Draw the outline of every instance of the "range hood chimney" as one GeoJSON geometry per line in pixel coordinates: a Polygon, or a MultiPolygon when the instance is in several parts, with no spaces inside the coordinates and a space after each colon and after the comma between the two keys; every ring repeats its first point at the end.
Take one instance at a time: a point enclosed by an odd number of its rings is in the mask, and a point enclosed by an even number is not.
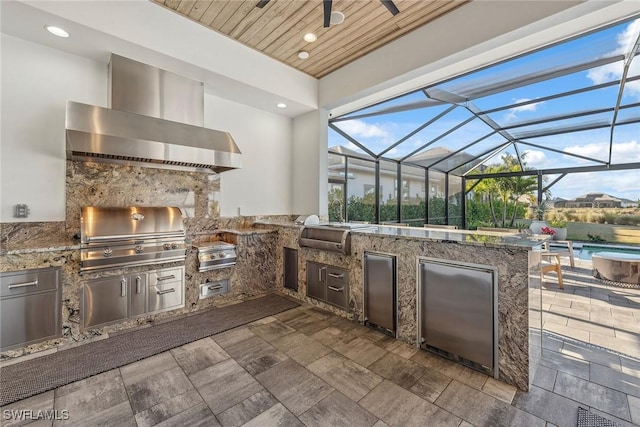
{"type": "Polygon", "coordinates": [[[241,167],[241,153],[230,134],[226,132],[204,128],[204,91],[202,83],[120,56],[112,54],[109,66],[109,109],[67,100],[66,121],[66,147],[67,159],[78,161],[89,161],[203,172],[220,172],[241,167]]]}

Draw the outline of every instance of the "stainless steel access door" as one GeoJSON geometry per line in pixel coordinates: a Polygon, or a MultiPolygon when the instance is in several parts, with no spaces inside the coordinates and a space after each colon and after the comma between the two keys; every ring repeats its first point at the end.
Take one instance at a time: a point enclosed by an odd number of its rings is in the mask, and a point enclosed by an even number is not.
{"type": "Polygon", "coordinates": [[[418,260],[419,270],[418,292],[419,296],[419,336],[422,343],[448,352],[489,368],[497,375],[497,273],[493,267],[429,258],[422,258],[418,260]]]}
{"type": "Polygon", "coordinates": [[[390,332],[395,334],[396,328],[396,257],[392,255],[369,252],[365,252],[364,257],[364,311],[365,321],[380,327],[384,328],[390,332]]]}

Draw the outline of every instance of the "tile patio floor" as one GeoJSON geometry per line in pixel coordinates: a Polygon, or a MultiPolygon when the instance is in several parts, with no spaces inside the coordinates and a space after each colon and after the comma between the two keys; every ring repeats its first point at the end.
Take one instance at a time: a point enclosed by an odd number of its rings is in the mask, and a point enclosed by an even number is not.
{"type": "MultiPolygon", "coordinates": [[[[640,424],[640,290],[615,289],[595,283],[590,277],[589,267],[580,262],[575,269],[565,268],[565,291],[559,291],[554,276],[547,276],[543,284],[543,313],[530,313],[533,318],[541,315],[548,333],[543,333],[543,357],[531,390],[524,393],[482,374],[307,305],[250,324],[13,404],[1,409],[67,409],[71,419],[52,425],[115,426],[354,426],[576,426],[577,406],[583,406],[624,426],[640,424]],[[590,344],[609,347],[611,351],[590,344]]],[[[38,421],[33,426],[48,425],[52,422],[38,421]]],[[[3,419],[2,426],[18,425],[3,419]]]]}

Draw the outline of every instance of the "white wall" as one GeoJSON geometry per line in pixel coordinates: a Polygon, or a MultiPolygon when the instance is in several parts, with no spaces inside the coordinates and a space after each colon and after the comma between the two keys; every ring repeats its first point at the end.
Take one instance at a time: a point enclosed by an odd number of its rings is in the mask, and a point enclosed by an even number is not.
{"type": "Polygon", "coordinates": [[[65,119],[66,101],[71,100],[104,106],[107,100],[107,65],[2,34],[1,43],[2,74],[1,79],[2,98],[0,146],[0,221],[61,221],[65,220],[65,119]],[[13,206],[23,203],[29,205],[32,214],[25,220],[13,219],[13,206]]]}
{"type": "Polygon", "coordinates": [[[293,178],[291,169],[292,125],[291,119],[220,98],[205,94],[205,127],[217,129],[230,132],[243,154],[243,168],[221,173],[221,189],[220,212],[223,217],[237,216],[239,208],[241,215],[291,214],[292,209],[291,182],[293,178]]]}
{"type": "Polygon", "coordinates": [[[327,171],[328,153],[328,142],[327,111],[322,109],[297,117],[293,122],[293,155],[292,160],[293,180],[292,184],[293,212],[297,214],[312,214],[327,215],[328,189],[327,171]]]}

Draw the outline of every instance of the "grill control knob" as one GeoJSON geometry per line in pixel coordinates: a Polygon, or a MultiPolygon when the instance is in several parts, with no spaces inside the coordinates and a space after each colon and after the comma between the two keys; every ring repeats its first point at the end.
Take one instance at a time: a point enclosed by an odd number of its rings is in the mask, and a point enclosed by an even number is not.
{"type": "Polygon", "coordinates": [[[135,247],[135,252],[138,253],[142,253],[144,249],[142,246],[139,245],[135,247]]]}
{"type": "Polygon", "coordinates": [[[105,248],[103,251],[103,256],[105,257],[109,257],[113,254],[113,250],[110,248],[105,248]]]}
{"type": "Polygon", "coordinates": [[[177,249],[178,246],[177,243],[171,243],[171,246],[170,244],[171,249],[177,249]]]}
{"type": "Polygon", "coordinates": [[[226,257],[225,253],[221,253],[223,252],[219,253],[218,257],[220,258],[224,258],[226,257]]]}
{"type": "Polygon", "coordinates": [[[171,248],[171,244],[169,243],[164,243],[163,245],[163,249],[166,250],[170,250],[171,248]]]}

